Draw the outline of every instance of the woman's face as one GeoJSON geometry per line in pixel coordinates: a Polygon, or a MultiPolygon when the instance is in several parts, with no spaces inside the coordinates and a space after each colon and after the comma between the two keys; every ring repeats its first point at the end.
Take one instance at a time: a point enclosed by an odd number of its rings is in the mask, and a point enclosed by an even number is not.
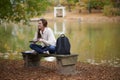
{"type": "Polygon", "coordinates": [[[44,27],[42,21],[38,21],[38,29],[41,29],[41,31],[44,27]]]}

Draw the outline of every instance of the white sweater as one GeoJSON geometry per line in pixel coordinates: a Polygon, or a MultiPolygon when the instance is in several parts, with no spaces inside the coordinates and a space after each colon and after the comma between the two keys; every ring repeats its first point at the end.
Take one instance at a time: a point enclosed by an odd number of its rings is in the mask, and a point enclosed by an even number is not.
{"type": "MultiPolygon", "coordinates": [[[[55,37],[51,28],[47,27],[46,26],[43,32],[43,34],[41,30],[40,32],[42,40],[42,44],[40,45],[45,46],[50,46],[48,45],[56,46],[56,41],[55,37]]],[[[36,32],[34,39],[32,40],[37,40],[37,34],[36,32]]]]}

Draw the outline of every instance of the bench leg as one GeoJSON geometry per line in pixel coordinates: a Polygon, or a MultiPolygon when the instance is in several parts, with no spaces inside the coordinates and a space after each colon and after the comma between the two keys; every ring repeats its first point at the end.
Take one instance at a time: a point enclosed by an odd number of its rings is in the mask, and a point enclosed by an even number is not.
{"type": "Polygon", "coordinates": [[[62,74],[67,75],[71,74],[75,74],[76,72],[75,64],[69,65],[62,65],[61,60],[59,59],[57,59],[57,62],[58,68],[57,68],[59,73],[62,74]]]}
{"type": "Polygon", "coordinates": [[[37,55],[31,54],[22,54],[24,62],[24,67],[39,67],[40,63],[40,59],[41,59],[39,55],[35,54],[37,55]]]}
{"type": "Polygon", "coordinates": [[[70,74],[74,75],[72,74],[76,74],[76,69],[75,65],[77,62],[77,56],[79,55],[69,55],[67,56],[59,56],[55,57],[57,58],[57,65],[58,67],[57,68],[59,73],[62,74],[66,75],[70,74]]]}

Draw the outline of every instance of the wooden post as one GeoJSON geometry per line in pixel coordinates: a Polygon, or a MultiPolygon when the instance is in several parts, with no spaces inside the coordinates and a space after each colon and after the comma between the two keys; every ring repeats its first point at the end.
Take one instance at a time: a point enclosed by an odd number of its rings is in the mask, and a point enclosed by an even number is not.
{"type": "Polygon", "coordinates": [[[71,74],[75,74],[76,72],[75,64],[77,63],[77,56],[79,55],[74,54],[72,55],[56,55],[57,62],[58,68],[57,68],[59,73],[62,74],[66,75],[71,74]]]}

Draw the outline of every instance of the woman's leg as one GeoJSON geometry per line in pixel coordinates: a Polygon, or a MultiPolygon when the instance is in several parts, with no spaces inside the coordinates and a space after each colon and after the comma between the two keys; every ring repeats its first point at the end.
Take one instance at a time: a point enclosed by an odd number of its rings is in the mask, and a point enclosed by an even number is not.
{"type": "Polygon", "coordinates": [[[55,46],[49,46],[49,51],[51,54],[55,53],[55,46]]]}
{"type": "Polygon", "coordinates": [[[46,46],[46,48],[45,46],[43,50],[44,52],[49,51],[49,53],[53,54],[54,52],[55,54],[55,46],[46,46]]]}
{"type": "Polygon", "coordinates": [[[30,44],[30,48],[34,50],[39,53],[43,53],[44,50],[43,50],[41,45],[34,44],[30,44]]]}
{"type": "Polygon", "coordinates": [[[46,53],[46,51],[49,51],[50,54],[54,54],[55,52],[55,46],[45,46],[47,47],[43,47],[43,52],[46,53]]]}

